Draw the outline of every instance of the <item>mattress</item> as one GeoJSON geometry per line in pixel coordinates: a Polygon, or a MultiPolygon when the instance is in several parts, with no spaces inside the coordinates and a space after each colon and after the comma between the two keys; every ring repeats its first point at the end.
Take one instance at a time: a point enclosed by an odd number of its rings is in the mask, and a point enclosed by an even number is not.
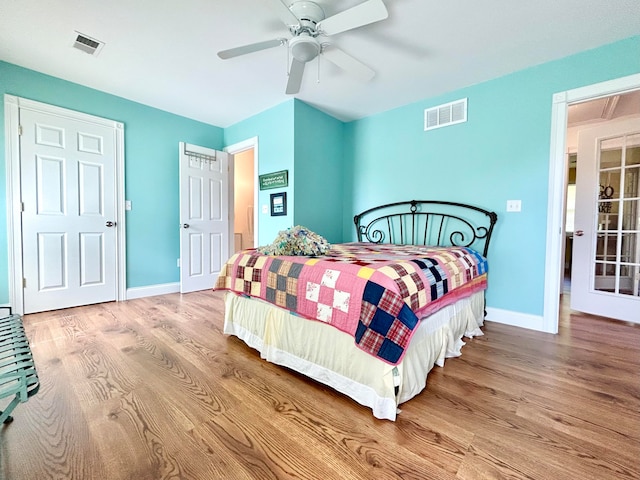
{"type": "Polygon", "coordinates": [[[393,365],[401,361],[419,323],[420,319],[459,299],[485,289],[487,285],[487,261],[481,254],[467,247],[450,247],[361,243],[333,244],[327,254],[320,256],[279,256],[265,255],[256,250],[247,250],[234,254],[225,264],[216,282],[214,290],[226,290],[260,299],[304,317],[320,321],[351,335],[360,349],[393,365]]]}
{"type": "Polygon", "coordinates": [[[426,386],[428,373],[434,365],[443,366],[446,358],[459,356],[464,343],[462,338],[481,335],[484,315],[484,291],[479,291],[457,301],[420,320],[419,324],[401,362],[395,366],[367,353],[355,345],[354,337],[326,323],[301,317],[262,300],[230,292],[225,294],[225,311],[224,334],[234,335],[259,352],[262,358],[270,362],[287,367],[347,395],[360,404],[370,408],[377,419],[395,420],[399,411],[398,406],[420,393],[426,386]]]}

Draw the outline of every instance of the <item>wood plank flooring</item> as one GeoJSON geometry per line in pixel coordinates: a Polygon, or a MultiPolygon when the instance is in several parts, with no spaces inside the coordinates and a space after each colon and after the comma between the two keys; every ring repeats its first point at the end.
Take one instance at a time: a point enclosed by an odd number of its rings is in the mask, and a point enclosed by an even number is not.
{"type": "Polygon", "coordinates": [[[238,339],[222,335],[223,311],[222,294],[208,291],[182,295],[176,294],[28,315],[24,318],[42,385],[39,393],[14,411],[15,422],[0,428],[0,480],[85,479],[89,480],[228,479],[617,479],[640,479],[640,326],[569,312],[565,305],[558,336],[487,322],[484,336],[469,340],[462,355],[431,371],[426,391],[404,405],[396,423],[374,419],[370,410],[335,392],[286,369],[267,363],[238,339]]]}

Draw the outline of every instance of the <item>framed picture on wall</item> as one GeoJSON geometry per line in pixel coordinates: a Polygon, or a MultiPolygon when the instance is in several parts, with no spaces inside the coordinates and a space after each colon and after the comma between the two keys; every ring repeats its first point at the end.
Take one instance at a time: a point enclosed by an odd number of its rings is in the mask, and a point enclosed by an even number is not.
{"type": "Polygon", "coordinates": [[[286,215],[287,211],[286,196],[286,192],[282,192],[276,193],[270,195],[271,212],[271,216],[282,216],[286,215]]]}

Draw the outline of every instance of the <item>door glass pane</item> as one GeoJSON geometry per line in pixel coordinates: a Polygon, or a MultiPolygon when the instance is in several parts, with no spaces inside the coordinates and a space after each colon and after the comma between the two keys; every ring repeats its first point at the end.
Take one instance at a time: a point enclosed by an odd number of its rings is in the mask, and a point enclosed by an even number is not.
{"type": "Polygon", "coordinates": [[[640,223],[640,209],[639,211],[640,204],[640,200],[626,200],[622,202],[623,207],[622,220],[622,229],[626,231],[631,230],[638,230],[640,223]]]}
{"type": "Polygon", "coordinates": [[[621,243],[621,260],[623,263],[620,270],[620,294],[638,296],[640,296],[640,233],[623,233],[621,243]]]}
{"type": "Polygon", "coordinates": [[[621,235],[621,261],[627,263],[635,264],[640,262],[640,244],[638,244],[638,233],[625,233],[621,235]]]}
{"type": "Polygon", "coordinates": [[[600,169],[608,169],[622,166],[622,151],[620,147],[621,143],[621,138],[617,138],[605,140],[601,142],[600,165],[600,169]]]}
{"type": "Polygon", "coordinates": [[[617,230],[618,219],[617,213],[607,213],[605,212],[613,210],[614,205],[617,211],[618,202],[613,203],[611,202],[600,203],[600,208],[606,213],[601,213],[598,216],[598,231],[606,231],[617,230]]]}
{"type": "Polygon", "coordinates": [[[609,292],[615,293],[616,279],[616,263],[596,263],[595,267],[594,286],[594,290],[609,292]]]}
{"type": "Polygon", "coordinates": [[[599,276],[603,275],[604,268],[602,263],[596,262],[595,265],[595,276],[599,276]]]}
{"type": "Polygon", "coordinates": [[[619,293],[624,295],[628,295],[632,293],[632,285],[630,271],[631,271],[629,267],[625,265],[620,265],[620,276],[619,293]]]}
{"type": "Polygon", "coordinates": [[[625,163],[627,166],[632,165],[640,165],[640,134],[635,134],[627,137],[627,144],[628,146],[626,154],[626,161],[625,163]]]}
{"type": "Polygon", "coordinates": [[[640,197],[640,166],[634,166],[625,169],[624,188],[624,198],[640,197]]]}
{"type": "Polygon", "coordinates": [[[598,235],[596,245],[596,260],[607,261],[616,261],[617,243],[617,234],[608,234],[606,233],[598,235]]]}
{"type": "Polygon", "coordinates": [[[622,169],[618,169],[603,171],[600,172],[599,199],[604,200],[616,199],[620,198],[620,178],[622,169]]]}
{"type": "Polygon", "coordinates": [[[603,215],[598,215],[598,230],[610,230],[611,222],[607,221],[609,217],[607,216],[613,213],[616,214],[618,209],[618,202],[610,202],[605,200],[598,202],[598,211],[603,215]],[[615,207],[616,211],[613,211],[615,207]]]}

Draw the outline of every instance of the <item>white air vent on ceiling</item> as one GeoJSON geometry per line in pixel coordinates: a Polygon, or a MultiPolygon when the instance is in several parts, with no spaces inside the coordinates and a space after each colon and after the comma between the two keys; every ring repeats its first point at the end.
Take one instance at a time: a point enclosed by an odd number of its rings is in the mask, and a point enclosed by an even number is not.
{"type": "Polygon", "coordinates": [[[429,130],[459,123],[467,122],[467,98],[465,98],[460,100],[430,108],[424,110],[424,131],[429,130]]]}
{"type": "Polygon", "coordinates": [[[104,45],[104,42],[95,39],[76,31],[73,33],[75,34],[74,38],[73,47],[78,49],[84,52],[95,56],[98,54],[104,45]]]}

